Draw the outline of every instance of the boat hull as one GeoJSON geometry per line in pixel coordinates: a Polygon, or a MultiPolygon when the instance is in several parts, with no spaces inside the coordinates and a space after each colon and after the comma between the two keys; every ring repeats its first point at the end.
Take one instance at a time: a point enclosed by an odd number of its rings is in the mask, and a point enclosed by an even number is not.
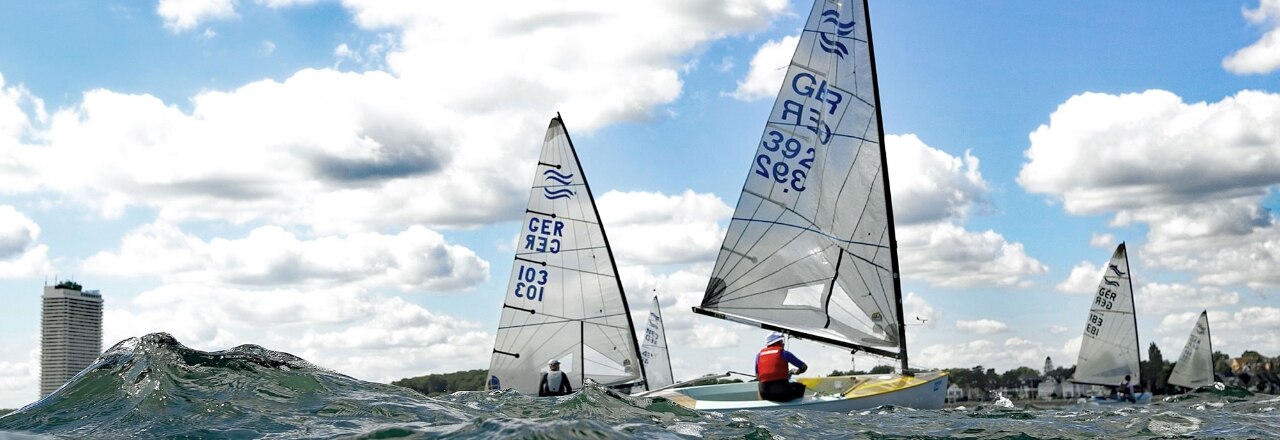
{"type": "Polygon", "coordinates": [[[923,372],[914,376],[880,375],[842,376],[820,378],[804,378],[796,380],[808,388],[803,398],[785,402],[775,402],[759,399],[756,382],[721,384],[665,390],[654,393],[648,397],[663,397],[690,409],[710,411],[766,410],[796,409],[837,412],[845,412],[889,405],[919,409],[942,409],[949,380],[946,372],[923,372]]]}
{"type": "Polygon", "coordinates": [[[1132,402],[1122,399],[1116,399],[1108,397],[1095,397],[1087,399],[1084,403],[1095,405],[1110,405],[1133,404],[1149,404],[1151,400],[1152,394],[1149,392],[1145,392],[1136,394],[1136,402],[1132,402]]]}

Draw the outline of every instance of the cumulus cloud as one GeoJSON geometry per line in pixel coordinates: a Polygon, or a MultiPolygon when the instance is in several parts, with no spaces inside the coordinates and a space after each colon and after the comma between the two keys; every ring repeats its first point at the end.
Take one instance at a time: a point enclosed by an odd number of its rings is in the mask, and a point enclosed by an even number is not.
{"type": "Polygon", "coordinates": [[[772,98],[778,93],[799,40],[799,36],[787,36],[780,40],[770,40],[764,43],[753,57],[746,77],[738,81],[736,90],[727,94],[742,101],[752,101],[765,98],[772,98]]]}
{"type": "Polygon", "coordinates": [[[977,320],[957,320],[954,327],[959,331],[965,333],[978,334],[982,335],[1007,332],[1011,330],[1006,323],[989,319],[979,319],[977,320]]]}
{"type": "Polygon", "coordinates": [[[705,349],[721,348],[737,346],[739,342],[738,332],[742,329],[730,329],[720,324],[715,324],[708,323],[704,324],[698,324],[693,327],[690,332],[686,333],[681,342],[692,348],[705,349]]]}
{"type": "Polygon", "coordinates": [[[985,285],[1020,287],[1029,285],[1028,276],[1044,273],[1047,269],[1043,264],[1027,255],[1021,243],[1007,241],[1001,234],[991,230],[977,232],[968,230],[962,225],[974,211],[986,209],[989,203],[985,197],[990,188],[979,172],[979,160],[967,152],[962,159],[929,146],[914,135],[890,135],[886,139],[902,272],[907,277],[920,279],[937,286],[962,287],[985,285]]]}
{"type": "Polygon", "coordinates": [[[1185,103],[1177,95],[1160,89],[1120,95],[1085,93],[1071,97],[1051,115],[1049,124],[1040,126],[1030,135],[1031,145],[1025,153],[1028,160],[1019,173],[1018,182],[1030,192],[1046,194],[1062,201],[1068,213],[1083,215],[1263,195],[1267,187],[1280,179],[1280,95],[1254,91],[1243,91],[1215,103],[1185,103]]]}
{"type": "Polygon", "coordinates": [[[421,226],[413,226],[396,235],[361,233],[304,240],[277,226],[266,226],[255,229],[242,239],[214,239],[207,241],[186,233],[171,224],[158,223],[143,226],[126,234],[118,251],[103,251],[87,259],[82,266],[89,272],[109,276],[157,276],[170,282],[185,282],[243,286],[317,286],[354,285],[368,287],[394,287],[406,291],[451,291],[468,289],[487,279],[489,264],[466,247],[447,243],[442,235],[421,226]]]}
{"type": "Polygon", "coordinates": [[[1050,122],[1034,131],[1018,181],[1027,191],[1045,194],[1061,202],[1068,213],[1082,215],[1114,213],[1113,225],[1143,224],[1149,228],[1142,258],[1153,267],[1191,272],[1197,283],[1223,286],[1238,283],[1257,289],[1280,286],[1280,230],[1275,218],[1263,204],[1280,180],[1280,95],[1256,91],[1243,91],[1215,103],[1186,103],[1170,92],[1153,90],[1140,93],[1117,95],[1086,93],[1070,98],[1051,115],[1050,122]]]}
{"type": "Polygon", "coordinates": [[[48,250],[47,246],[39,243],[40,227],[32,220],[12,206],[0,205],[0,278],[12,278],[35,277],[52,272],[52,266],[47,256],[48,250]]]}
{"type": "MultiPolygon", "coordinates": [[[[27,174],[3,173],[0,186],[10,191],[49,191],[112,218],[132,207],[152,208],[170,223],[199,219],[306,226],[319,231],[365,231],[416,223],[437,227],[471,227],[512,218],[527,193],[528,177],[547,120],[554,110],[563,111],[573,130],[586,131],[615,122],[648,118],[682,94],[681,68],[709,41],[762,28],[786,8],[785,0],[709,1],[683,2],[563,2],[550,6],[519,1],[502,3],[438,2],[344,2],[359,27],[389,36],[390,42],[372,44],[362,57],[378,56],[381,69],[359,73],[307,68],[280,81],[262,80],[230,90],[206,91],[192,98],[189,112],[151,96],[96,90],[86,92],[80,105],[59,110],[37,135],[40,143],[0,151],[0,165],[27,174]],[[40,166],[52,158],[64,165],[56,175],[40,166]],[[456,68],[440,69],[441,59],[453,60],[456,68]]],[[[159,8],[176,29],[186,29],[205,19],[234,14],[234,1],[165,1],[159,8]]],[[[357,49],[338,47],[335,56],[352,57],[357,49]]],[[[267,2],[273,8],[298,2],[267,2]]]]}
{"type": "Polygon", "coordinates": [[[1223,59],[1222,64],[1224,69],[1237,74],[1267,74],[1280,69],[1280,0],[1261,0],[1257,8],[1242,10],[1244,17],[1251,23],[1258,25],[1267,25],[1271,27],[1259,40],[1247,47],[1240,49],[1223,59]]]}
{"type": "Polygon", "coordinates": [[[686,190],[683,194],[670,196],[651,192],[629,192],[609,191],[598,199],[598,207],[619,264],[669,264],[714,261],[725,234],[720,224],[732,214],[733,209],[716,195],[686,190]]]}
{"type": "Polygon", "coordinates": [[[1116,245],[1114,235],[1105,233],[1103,234],[1095,233],[1091,235],[1090,246],[1102,248],[1110,248],[1116,245]]]}
{"type": "Polygon", "coordinates": [[[126,308],[109,304],[104,314],[104,337],[108,345],[125,338],[160,331],[169,332],[186,345],[205,350],[225,349],[239,344],[252,343],[301,356],[318,364],[366,380],[387,381],[434,371],[453,371],[486,365],[493,337],[477,323],[431,312],[418,305],[396,297],[385,297],[350,288],[296,290],[292,289],[251,290],[216,288],[195,284],[170,284],[138,294],[126,308]]]}
{"type": "Polygon", "coordinates": [[[1021,243],[1007,241],[1002,235],[991,230],[974,232],[949,223],[930,225],[914,225],[898,229],[900,263],[904,277],[922,280],[936,286],[949,287],[993,286],[1012,287],[1026,287],[1031,285],[1030,276],[1047,272],[1047,267],[1035,259],[1027,255],[1021,243]]]}
{"type": "Polygon", "coordinates": [[[928,329],[934,327],[941,317],[941,313],[934,308],[924,299],[913,292],[908,292],[903,299],[903,320],[907,325],[921,324],[928,329]]]}
{"type": "Polygon", "coordinates": [[[1092,294],[1100,281],[1105,266],[1097,266],[1087,261],[1082,261],[1072,268],[1071,272],[1066,279],[1054,287],[1060,292],[1074,294],[1092,294]]]}
{"type": "Polygon", "coordinates": [[[176,33],[192,29],[203,22],[211,20],[232,18],[236,17],[235,0],[159,0],[156,11],[159,16],[163,19],[165,27],[176,33]]]}
{"type": "Polygon", "coordinates": [[[962,159],[927,145],[914,134],[888,135],[885,140],[893,195],[895,224],[904,225],[966,219],[974,208],[983,208],[989,203],[986,198],[989,188],[978,169],[980,161],[966,150],[962,159]]]}
{"type": "Polygon", "coordinates": [[[1216,307],[1228,307],[1240,303],[1240,296],[1237,292],[1224,291],[1215,287],[1201,287],[1184,284],[1151,282],[1142,284],[1139,288],[1135,300],[1135,304],[1139,314],[1151,316],[1163,315],[1173,311],[1206,309],[1216,307]]]}
{"type": "MultiPolygon", "coordinates": [[[[34,401],[38,395],[40,357],[38,349],[33,349],[26,352],[26,358],[14,361],[0,361],[0,407],[9,408],[18,408],[34,401]]],[[[13,352],[15,358],[21,358],[21,352],[13,352]]]]}

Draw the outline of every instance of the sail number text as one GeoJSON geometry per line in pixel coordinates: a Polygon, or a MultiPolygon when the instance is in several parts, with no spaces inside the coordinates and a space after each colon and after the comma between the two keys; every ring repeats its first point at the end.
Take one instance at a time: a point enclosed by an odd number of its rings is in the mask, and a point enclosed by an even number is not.
{"type": "Polygon", "coordinates": [[[1094,314],[1090,314],[1090,318],[1089,322],[1086,327],[1086,332],[1092,335],[1097,336],[1104,322],[1101,316],[1094,314]]]}
{"type": "Polygon", "coordinates": [[[784,90],[784,95],[791,95],[782,100],[781,121],[799,127],[806,128],[814,133],[817,143],[809,146],[812,140],[802,136],[798,137],[779,130],[768,130],[761,142],[762,151],[755,159],[753,173],[787,186],[783,188],[783,192],[802,192],[806,190],[805,181],[817,157],[818,148],[828,145],[834,133],[826,120],[835,116],[845,100],[845,94],[829,86],[826,80],[807,72],[800,72],[791,79],[789,88],[784,90]]]}
{"type": "Polygon", "coordinates": [[[542,301],[544,296],[546,284],[548,280],[548,271],[519,265],[517,275],[517,282],[513,292],[517,298],[524,298],[529,300],[542,301]]]}
{"type": "Polygon", "coordinates": [[[557,237],[562,237],[565,223],[561,221],[541,218],[534,215],[529,221],[527,228],[527,233],[525,237],[524,248],[531,251],[542,253],[559,253],[561,246],[561,241],[557,237]]]}
{"type": "Polygon", "coordinates": [[[777,130],[771,130],[762,142],[762,147],[772,153],[780,153],[784,159],[779,159],[768,153],[759,154],[756,159],[755,174],[771,179],[780,184],[790,183],[791,189],[800,192],[805,190],[804,182],[816,156],[815,148],[805,148],[804,157],[801,157],[802,143],[798,140],[785,135],[777,130]],[[785,160],[800,158],[793,166],[785,160]]]}
{"type": "Polygon", "coordinates": [[[1103,307],[1109,311],[1112,307],[1114,302],[1118,295],[1113,291],[1104,287],[1099,289],[1098,295],[1095,298],[1095,304],[1103,307]]]}

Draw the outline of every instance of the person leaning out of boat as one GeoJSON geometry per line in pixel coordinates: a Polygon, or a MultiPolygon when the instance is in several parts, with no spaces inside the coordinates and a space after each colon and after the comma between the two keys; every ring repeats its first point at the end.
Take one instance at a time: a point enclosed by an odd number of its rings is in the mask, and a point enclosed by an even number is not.
{"type": "Polygon", "coordinates": [[[560,365],[559,360],[551,359],[548,364],[549,371],[541,373],[539,391],[538,395],[541,397],[567,395],[573,392],[569,379],[565,373],[559,369],[560,365]]]}
{"type": "Polygon", "coordinates": [[[781,333],[773,332],[766,339],[766,345],[758,354],[756,360],[756,372],[760,397],[765,400],[776,401],[789,401],[803,396],[805,389],[803,384],[790,382],[790,375],[795,374],[803,374],[807,369],[807,365],[790,352],[784,349],[784,338],[781,333]],[[795,369],[788,369],[788,364],[795,365],[795,369]]]}

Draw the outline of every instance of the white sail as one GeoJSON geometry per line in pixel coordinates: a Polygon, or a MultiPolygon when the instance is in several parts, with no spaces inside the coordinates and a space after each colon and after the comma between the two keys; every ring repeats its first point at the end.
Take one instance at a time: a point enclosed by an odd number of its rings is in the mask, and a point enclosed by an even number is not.
{"type": "Polygon", "coordinates": [[[1139,364],[1140,356],[1130,274],[1125,244],[1121,243],[1115,251],[1104,272],[1091,307],[1083,336],[1075,372],[1072,378],[1072,382],[1111,386],[1118,385],[1126,375],[1131,376],[1132,383],[1136,384],[1140,382],[1139,364]]]}
{"type": "Polygon", "coordinates": [[[489,372],[489,389],[515,389],[523,393],[537,393],[541,371],[545,371],[549,360],[558,359],[575,389],[581,388],[585,377],[606,385],[633,381],[643,377],[632,322],[610,249],[591,194],[573,146],[561,120],[559,116],[551,121],[544,140],[527,209],[523,218],[508,287],[506,291],[489,372]]]}
{"type": "Polygon", "coordinates": [[[674,380],[660,307],[657,296],[655,296],[648,316],[648,320],[641,346],[640,354],[647,380],[647,386],[650,390],[664,387],[673,384],[674,380]]]}
{"type": "Polygon", "coordinates": [[[811,11],[759,144],[702,302],[696,312],[782,331],[799,337],[905,359],[895,242],[882,132],[873,67],[865,2],[818,0],[811,11]]]}
{"type": "Polygon", "coordinates": [[[1168,379],[1168,383],[1187,388],[1195,389],[1203,386],[1210,385],[1214,382],[1213,370],[1212,349],[1208,320],[1207,311],[1203,311],[1197,321],[1181,354],[1177,363],[1168,379]]]}

